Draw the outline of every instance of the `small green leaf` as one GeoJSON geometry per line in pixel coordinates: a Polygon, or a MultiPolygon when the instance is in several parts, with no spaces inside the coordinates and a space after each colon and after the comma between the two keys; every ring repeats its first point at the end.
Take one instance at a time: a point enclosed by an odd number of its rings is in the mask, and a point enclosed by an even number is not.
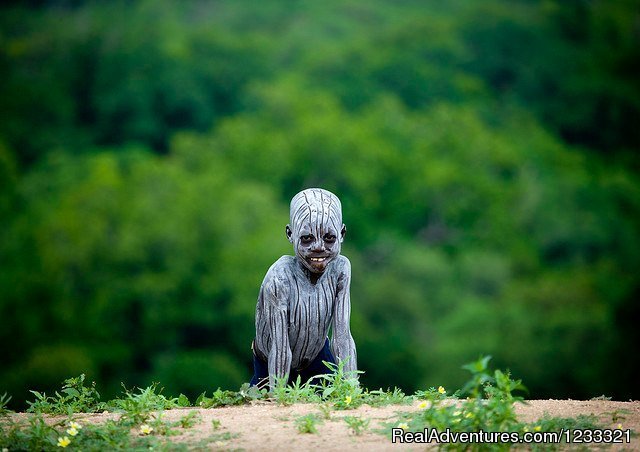
{"type": "Polygon", "coordinates": [[[201,393],[196,400],[195,405],[196,406],[200,406],[203,401],[206,397],[206,391],[202,393],[201,393]]]}
{"type": "Polygon", "coordinates": [[[177,403],[180,407],[188,407],[190,406],[190,402],[187,396],[181,393],[178,398],[177,403]]]}
{"type": "Polygon", "coordinates": [[[64,388],[66,389],[62,389],[61,391],[69,396],[74,397],[79,397],[80,395],[80,394],[76,389],[72,388],[64,388]]]}

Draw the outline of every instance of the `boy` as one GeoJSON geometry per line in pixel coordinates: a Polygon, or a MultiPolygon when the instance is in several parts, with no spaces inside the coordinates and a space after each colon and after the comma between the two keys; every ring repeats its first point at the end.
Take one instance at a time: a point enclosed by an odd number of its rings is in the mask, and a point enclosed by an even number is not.
{"type": "Polygon", "coordinates": [[[350,332],[350,284],[351,272],[349,259],[339,254],[346,231],[339,200],[333,193],[317,188],[302,191],[293,197],[290,207],[290,223],[286,227],[286,234],[294,249],[295,256],[283,256],[269,268],[260,289],[256,310],[256,336],[253,346],[254,375],[251,381],[252,387],[268,378],[270,391],[274,388],[277,378],[293,382],[299,375],[303,382],[318,374],[326,374],[329,370],[321,361],[334,363],[338,360],[346,360],[344,369],[348,372],[357,370],[355,343],[350,332]],[[327,339],[330,326],[332,330],[332,340],[327,339]]]}

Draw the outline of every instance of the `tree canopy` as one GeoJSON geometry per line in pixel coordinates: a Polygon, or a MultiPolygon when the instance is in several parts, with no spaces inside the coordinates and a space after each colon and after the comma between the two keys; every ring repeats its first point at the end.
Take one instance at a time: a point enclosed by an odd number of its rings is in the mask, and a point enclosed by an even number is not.
{"type": "Polygon", "coordinates": [[[30,387],[49,388],[80,372],[104,384],[107,394],[117,393],[121,381],[136,386],[159,380],[169,393],[195,394],[219,386],[233,388],[249,380],[256,297],[264,273],[279,256],[292,253],[284,234],[290,196],[312,185],[328,189],[340,196],[348,232],[343,251],[353,262],[352,326],[365,386],[415,389],[462,384],[465,375],[459,366],[484,353],[525,381],[535,397],[639,397],[629,345],[637,342],[640,251],[640,128],[640,9],[634,0],[596,1],[332,1],[211,2],[151,1],[59,1],[15,2],[0,7],[0,263],[0,341],[3,345],[0,387],[21,403],[30,387]]]}

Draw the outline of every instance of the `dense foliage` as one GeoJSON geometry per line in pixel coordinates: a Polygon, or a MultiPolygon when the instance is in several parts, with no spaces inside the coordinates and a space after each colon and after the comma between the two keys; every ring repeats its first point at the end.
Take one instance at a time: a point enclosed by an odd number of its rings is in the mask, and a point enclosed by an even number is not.
{"type": "Polygon", "coordinates": [[[348,233],[343,252],[353,261],[352,328],[366,387],[459,386],[466,376],[457,364],[487,353],[527,381],[532,397],[590,397],[604,393],[617,398],[639,397],[630,347],[639,340],[637,326],[640,286],[640,184],[637,152],[640,147],[640,13],[636,1],[357,1],[124,2],[73,1],[19,2],[0,8],[0,340],[1,344],[0,387],[20,403],[29,387],[51,388],[71,373],[107,382],[106,395],[117,394],[120,382],[142,386],[161,380],[170,393],[198,394],[214,387],[237,387],[249,378],[255,302],[261,279],[272,261],[292,251],[284,236],[290,197],[303,187],[322,186],[341,196],[348,233]]]}

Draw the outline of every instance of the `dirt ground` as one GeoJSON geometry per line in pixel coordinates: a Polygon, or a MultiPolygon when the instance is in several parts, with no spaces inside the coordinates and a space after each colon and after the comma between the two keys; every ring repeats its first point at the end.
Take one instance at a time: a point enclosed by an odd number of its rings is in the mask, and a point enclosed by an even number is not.
{"type": "MultiPolygon", "coordinates": [[[[171,442],[184,442],[198,449],[206,443],[205,450],[232,450],[263,451],[280,450],[287,451],[310,450],[336,451],[351,450],[383,451],[392,450],[423,450],[428,447],[423,444],[393,444],[389,437],[371,431],[396,418],[397,412],[418,410],[417,402],[412,406],[391,406],[375,409],[366,405],[354,410],[342,411],[331,411],[331,418],[317,425],[317,434],[299,433],[294,422],[300,416],[312,413],[320,413],[318,406],[313,404],[300,404],[284,406],[266,402],[257,402],[252,405],[207,409],[176,409],[163,412],[163,420],[177,421],[190,411],[198,411],[202,420],[179,436],[171,436],[171,442]],[[370,419],[369,429],[360,435],[354,435],[344,420],[344,416],[356,416],[370,419]],[[213,426],[219,422],[218,429],[213,426]]],[[[640,401],[620,402],[601,400],[580,401],[568,400],[533,400],[517,406],[517,414],[522,421],[533,422],[547,413],[552,416],[563,417],[574,417],[580,415],[596,415],[605,428],[621,428],[640,432],[640,401]]],[[[640,437],[633,435],[630,443],[612,445],[609,450],[640,450],[640,437]]],[[[85,422],[101,422],[108,418],[113,418],[114,414],[81,415],[85,422]]],[[[587,449],[600,448],[604,445],[590,444],[587,449]]],[[[580,448],[585,449],[584,443],[580,448]]]]}

